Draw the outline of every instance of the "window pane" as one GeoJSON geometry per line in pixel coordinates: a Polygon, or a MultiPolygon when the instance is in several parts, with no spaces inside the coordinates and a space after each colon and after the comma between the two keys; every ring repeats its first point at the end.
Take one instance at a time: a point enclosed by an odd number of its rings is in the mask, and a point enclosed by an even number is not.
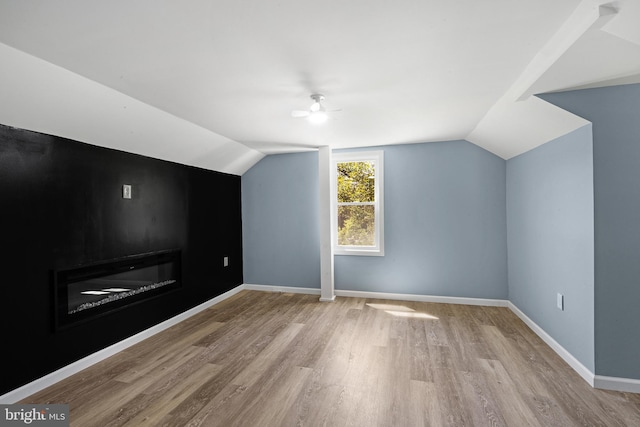
{"type": "Polygon", "coordinates": [[[337,163],[337,168],[338,202],[371,202],[375,201],[375,169],[374,162],[370,161],[357,161],[353,162],[341,162],[337,163]]]}
{"type": "Polygon", "coordinates": [[[372,205],[356,206],[338,206],[338,245],[343,246],[375,246],[375,207],[372,205]]]}

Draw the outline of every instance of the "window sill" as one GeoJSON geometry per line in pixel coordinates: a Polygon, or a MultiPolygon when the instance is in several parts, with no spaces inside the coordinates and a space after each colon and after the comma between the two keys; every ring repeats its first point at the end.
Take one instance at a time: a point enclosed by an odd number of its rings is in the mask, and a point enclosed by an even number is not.
{"type": "Polygon", "coordinates": [[[384,256],[384,251],[376,249],[367,250],[363,249],[345,249],[342,248],[338,249],[334,249],[334,255],[343,256],[384,256]]]}

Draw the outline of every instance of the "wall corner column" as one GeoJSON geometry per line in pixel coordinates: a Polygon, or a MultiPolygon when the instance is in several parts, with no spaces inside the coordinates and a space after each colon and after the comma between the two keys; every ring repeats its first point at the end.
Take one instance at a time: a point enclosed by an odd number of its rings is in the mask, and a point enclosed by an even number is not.
{"type": "Polygon", "coordinates": [[[319,211],[320,245],[321,277],[321,294],[320,301],[329,302],[335,300],[334,285],[334,260],[332,240],[332,225],[333,221],[331,197],[331,176],[332,172],[331,167],[331,149],[327,146],[319,147],[319,211]]]}

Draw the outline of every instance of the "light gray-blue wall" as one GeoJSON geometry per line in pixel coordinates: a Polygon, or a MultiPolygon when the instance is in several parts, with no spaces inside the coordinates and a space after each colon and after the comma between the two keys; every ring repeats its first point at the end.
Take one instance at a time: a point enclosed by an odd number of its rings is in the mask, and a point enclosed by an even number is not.
{"type": "Polygon", "coordinates": [[[594,213],[592,141],[591,124],[507,161],[507,214],[509,299],[514,304],[590,370],[594,372],[594,213]],[[565,311],[558,310],[556,303],[557,293],[564,294],[565,311]]]}
{"type": "Polygon", "coordinates": [[[318,152],[309,153],[287,154],[266,156],[242,176],[243,263],[245,283],[253,284],[316,288],[320,289],[320,259],[318,177],[318,152]]]}
{"type": "Polygon", "coordinates": [[[384,146],[385,236],[385,257],[351,256],[335,256],[335,289],[408,294],[507,299],[505,183],[505,161],[498,157],[466,141],[449,141],[432,143],[384,146]]]}
{"type": "MultiPolygon", "coordinates": [[[[465,141],[377,147],[385,151],[385,257],[335,256],[335,289],[414,294],[506,299],[507,295],[506,202],[505,161],[492,154],[465,141]]],[[[267,156],[242,177],[243,209],[244,279],[245,283],[319,288],[318,174],[317,153],[267,156]]]]}
{"type": "Polygon", "coordinates": [[[540,97],[593,122],[595,226],[595,371],[598,375],[640,379],[640,249],[640,84],[548,94],[540,97]]]}
{"type": "MultiPolygon", "coordinates": [[[[597,375],[640,379],[640,309],[640,225],[640,84],[542,95],[542,98],[592,121],[591,174],[589,168],[588,126],[506,162],[464,141],[385,147],[386,182],[386,257],[336,257],[336,288],[387,292],[493,298],[508,298],[597,375]],[[557,292],[565,293],[565,312],[557,311],[555,304],[557,292]],[[507,229],[509,240],[509,261],[507,270],[507,229]],[[589,209],[589,187],[594,201],[589,209]],[[590,291],[589,269],[593,269],[590,291]],[[588,260],[590,247],[595,256],[588,260]],[[590,215],[594,227],[588,228],[590,215]]],[[[243,203],[244,282],[249,283],[319,288],[318,174],[316,153],[267,156],[242,177],[243,203]]]]}

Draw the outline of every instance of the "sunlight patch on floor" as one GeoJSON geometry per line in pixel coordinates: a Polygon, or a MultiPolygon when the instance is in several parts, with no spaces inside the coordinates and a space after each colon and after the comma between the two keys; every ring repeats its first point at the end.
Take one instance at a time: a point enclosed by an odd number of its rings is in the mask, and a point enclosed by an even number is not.
{"type": "Polygon", "coordinates": [[[366,305],[370,307],[375,309],[382,310],[391,315],[399,317],[425,319],[438,320],[438,317],[431,315],[427,313],[417,312],[415,310],[403,305],[385,304],[367,303],[366,305]]]}

